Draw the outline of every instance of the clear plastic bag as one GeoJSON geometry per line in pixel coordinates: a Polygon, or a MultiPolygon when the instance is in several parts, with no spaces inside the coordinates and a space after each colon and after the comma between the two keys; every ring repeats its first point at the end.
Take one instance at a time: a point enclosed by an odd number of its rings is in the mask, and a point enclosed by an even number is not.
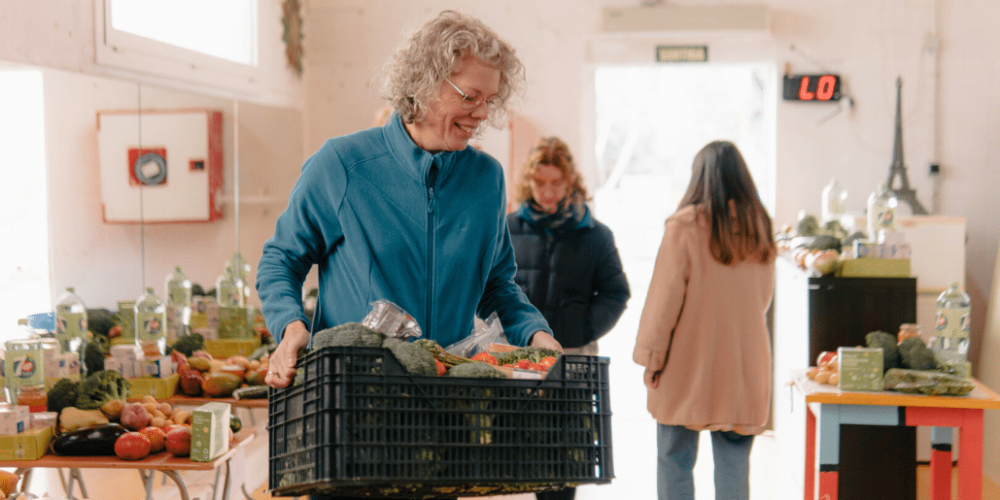
{"type": "Polygon", "coordinates": [[[372,309],[361,322],[362,325],[382,333],[389,337],[405,339],[422,337],[422,332],[419,326],[412,316],[397,305],[387,300],[381,299],[371,303],[372,309]]]}
{"type": "Polygon", "coordinates": [[[484,321],[477,320],[472,331],[468,337],[445,348],[448,353],[464,357],[471,357],[481,352],[486,352],[489,345],[494,343],[508,345],[509,343],[496,313],[494,312],[484,321]]]}

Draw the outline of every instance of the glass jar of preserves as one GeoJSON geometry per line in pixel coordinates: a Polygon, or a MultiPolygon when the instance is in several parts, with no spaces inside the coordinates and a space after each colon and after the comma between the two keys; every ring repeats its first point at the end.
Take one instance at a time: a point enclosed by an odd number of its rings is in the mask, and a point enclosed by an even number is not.
{"type": "Polygon", "coordinates": [[[898,333],[898,343],[901,343],[908,338],[914,337],[921,338],[920,325],[916,324],[909,323],[907,324],[901,324],[900,329],[898,333]]]}
{"type": "Polygon", "coordinates": [[[47,411],[47,395],[43,387],[31,386],[21,387],[18,393],[17,400],[17,405],[22,406],[27,406],[30,413],[39,413],[47,411]]]}

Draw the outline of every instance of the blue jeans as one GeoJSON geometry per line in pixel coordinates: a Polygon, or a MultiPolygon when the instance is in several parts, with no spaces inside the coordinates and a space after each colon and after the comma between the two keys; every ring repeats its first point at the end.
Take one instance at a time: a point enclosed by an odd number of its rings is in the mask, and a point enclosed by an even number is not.
{"type": "MultiPolygon", "coordinates": [[[[681,426],[669,426],[657,423],[657,449],[658,453],[657,474],[658,500],[694,500],[693,468],[697,457],[699,433],[681,426]]],[[[716,500],[747,500],[749,496],[749,458],[754,436],[747,436],[731,432],[711,431],[711,438],[715,467],[714,472],[716,500]]]]}

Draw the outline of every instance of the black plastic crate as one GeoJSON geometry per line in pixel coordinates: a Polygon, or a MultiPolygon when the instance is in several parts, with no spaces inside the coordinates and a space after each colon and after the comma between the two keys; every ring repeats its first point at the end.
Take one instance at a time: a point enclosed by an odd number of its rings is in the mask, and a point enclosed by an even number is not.
{"type": "Polygon", "coordinates": [[[406,373],[389,350],[380,348],[328,347],[306,354],[298,363],[304,370],[304,384],[271,391],[269,398],[269,483],[273,496],[296,496],[310,493],[362,497],[435,497],[476,496],[544,490],[570,485],[608,483],[613,477],[608,358],[574,355],[561,355],[544,380],[482,379],[413,376],[406,373]]]}

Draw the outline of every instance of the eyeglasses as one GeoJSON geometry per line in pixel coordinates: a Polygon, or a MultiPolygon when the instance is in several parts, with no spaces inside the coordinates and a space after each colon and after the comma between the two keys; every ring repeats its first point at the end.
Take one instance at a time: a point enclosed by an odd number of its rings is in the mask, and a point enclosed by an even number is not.
{"type": "Polygon", "coordinates": [[[462,97],[462,106],[464,109],[471,110],[476,108],[485,103],[488,109],[493,110],[503,104],[503,99],[497,96],[488,99],[482,96],[475,97],[468,95],[446,77],[445,81],[451,85],[454,89],[462,97]]]}

